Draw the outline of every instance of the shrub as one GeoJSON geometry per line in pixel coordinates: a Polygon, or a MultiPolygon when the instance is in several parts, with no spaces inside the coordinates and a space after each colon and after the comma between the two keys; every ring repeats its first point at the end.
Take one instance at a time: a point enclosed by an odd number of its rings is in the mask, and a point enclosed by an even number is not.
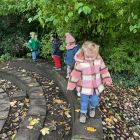
{"type": "Polygon", "coordinates": [[[131,42],[126,41],[120,44],[117,45],[119,46],[113,46],[112,48],[110,47],[109,49],[105,49],[105,52],[103,52],[103,56],[104,56],[106,60],[108,65],[112,72],[117,72],[121,73],[119,72],[126,73],[131,73],[135,74],[139,71],[140,67],[140,62],[139,58],[140,54],[139,47],[138,45],[131,42]]]}
{"type": "Polygon", "coordinates": [[[5,53],[7,54],[1,55],[0,60],[1,61],[6,61],[12,59],[11,55],[9,53],[5,53]]]}

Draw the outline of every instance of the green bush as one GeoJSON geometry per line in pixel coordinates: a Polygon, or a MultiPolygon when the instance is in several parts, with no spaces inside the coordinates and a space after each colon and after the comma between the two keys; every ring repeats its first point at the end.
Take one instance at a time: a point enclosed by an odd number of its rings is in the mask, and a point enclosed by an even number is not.
{"type": "Polygon", "coordinates": [[[51,47],[50,34],[47,34],[44,36],[43,37],[41,40],[41,51],[40,55],[44,58],[50,59],[51,61],[51,47]]]}
{"type": "Polygon", "coordinates": [[[125,42],[118,44],[117,46],[115,45],[109,48],[105,48],[103,53],[102,51],[102,53],[106,60],[108,65],[112,72],[117,72],[121,73],[119,72],[126,73],[132,73],[134,74],[138,72],[140,68],[140,58],[139,60],[140,53],[139,48],[139,44],[135,44],[129,41],[125,41],[125,42]]]}
{"type": "Polygon", "coordinates": [[[5,54],[0,56],[0,61],[7,61],[11,59],[12,59],[11,55],[8,53],[5,54]]]}
{"type": "Polygon", "coordinates": [[[1,40],[0,49],[1,50],[0,55],[8,53],[12,56],[15,57],[19,57],[24,56],[26,52],[26,48],[25,43],[26,42],[24,38],[22,37],[23,36],[17,33],[13,34],[6,35],[4,36],[2,42],[1,40]]]}
{"type": "Polygon", "coordinates": [[[114,73],[112,74],[113,84],[119,85],[126,88],[138,88],[139,87],[140,79],[140,73],[132,74],[127,75],[123,73],[114,73]]]}
{"type": "MultiPolygon", "coordinates": [[[[47,34],[42,38],[41,43],[41,51],[40,55],[44,58],[46,58],[50,60],[52,60],[51,51],[52,53],[52,48],[51,44],[52,46],[50,38],[50,34],[47,34]]],[[[60,51],[62,52],[62,56],[61,58],[63,58],[63,54],[64,55],[63,53],[65,52],[65,49],[66,45],[64,40],[62,39],[60,39],[61,41],[60,51]]]]}

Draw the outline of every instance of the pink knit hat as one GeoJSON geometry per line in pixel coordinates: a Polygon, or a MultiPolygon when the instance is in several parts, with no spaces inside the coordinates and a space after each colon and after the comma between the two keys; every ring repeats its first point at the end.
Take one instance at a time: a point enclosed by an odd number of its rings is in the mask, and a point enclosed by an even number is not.
{"type": "Polygon", "coordinates": [[[67,51],[69,49],[71,49],[75,47],[75,39],[70,33],[66,33],[65,36],[66,37],[65,40],[67,45],[66,46],[67,51]]]}

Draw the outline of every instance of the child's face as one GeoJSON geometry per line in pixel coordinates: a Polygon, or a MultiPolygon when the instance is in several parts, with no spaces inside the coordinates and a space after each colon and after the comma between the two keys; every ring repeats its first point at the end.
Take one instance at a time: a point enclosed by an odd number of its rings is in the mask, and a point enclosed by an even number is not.
{"type": "Polygon", "coordinates": [[[99,47],[97,46],[89,46],[85,48],[83,48],[84,54],[86,58],[96,58],[97,56],[99,51],[99,47]]]}
{"type": "Polygon", "coordinates": [[[67,45],[71,45],[75,42],[70,42],[68,43],[67,44],[67,45]]]}

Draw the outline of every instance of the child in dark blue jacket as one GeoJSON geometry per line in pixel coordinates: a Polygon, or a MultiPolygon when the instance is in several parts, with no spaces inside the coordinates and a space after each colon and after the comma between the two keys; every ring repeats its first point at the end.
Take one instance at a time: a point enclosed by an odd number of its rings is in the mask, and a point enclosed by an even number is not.
{"type": "Polygon", "coordinates": [[[57,33],[53,33],[52,36],[52,56],[54,61],[54,65],[56,66],[52,67],[56,70],[61,70],[60,54],[60,41],[58,37],[57,33]]]}
{"type": "Polygon", "coordinates": [[[70,74],[72,70],[72,67],[74,67],[74,57],[79,48],[79,46],[75,43],[75,39],[70,33],[66,33],[65,37],[67,38],[65,38],[66,44],[66,51],[67,49],[65,57],[65,62],[67,66],[67,74],[66,78],[69,78],[70,74]]]}

